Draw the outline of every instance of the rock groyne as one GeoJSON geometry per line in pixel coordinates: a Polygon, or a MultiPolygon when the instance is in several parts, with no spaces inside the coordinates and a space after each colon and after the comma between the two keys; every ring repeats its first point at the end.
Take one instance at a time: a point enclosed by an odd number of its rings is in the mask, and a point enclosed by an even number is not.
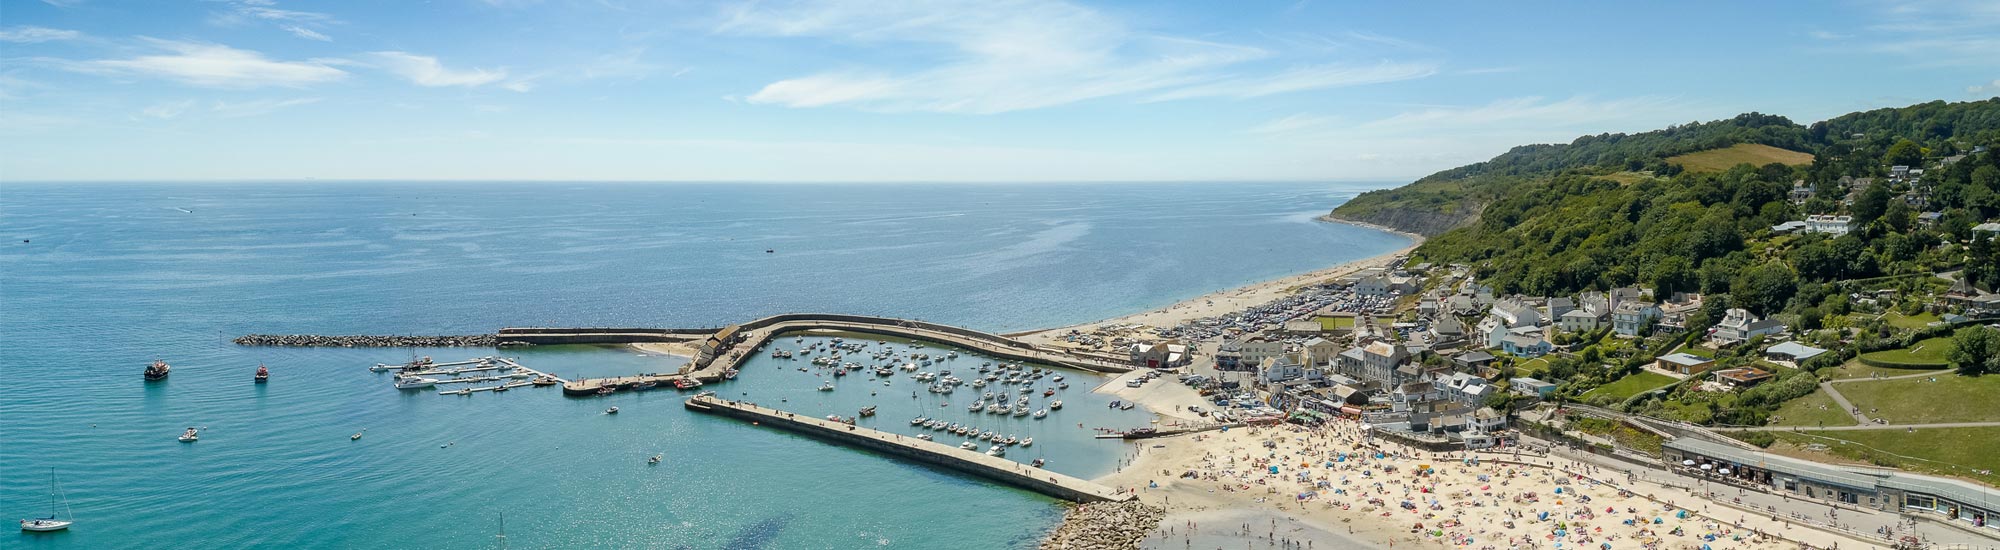
{"type": "Polygon", "coordinates": [[[418,336],[372,335],[288,335],[250,334],[233,339],[235,344],[246,346],[315,347],[495,347],[498,342],[495,334],[418,336]]]}
{"type": "Polygon", "coordinates": [[[1118,502],[1100,502],[1078,505],[1066,513],[1063,521],[1040,546],[1041,550],[1137,550],[1144,539],[1153,531],[1164,516],[1164,509],[1133,500],[1118,502]]]}

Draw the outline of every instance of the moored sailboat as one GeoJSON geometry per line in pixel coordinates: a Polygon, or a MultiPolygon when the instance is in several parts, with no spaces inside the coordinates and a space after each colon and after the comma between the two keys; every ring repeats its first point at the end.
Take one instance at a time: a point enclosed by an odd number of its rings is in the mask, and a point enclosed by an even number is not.
{"type": "Polygon", "coordinates": [[[51,513],[47,518],[24,519],[20,520],[20,526],[23,531],[34,532],[48,532],[68,529],[74,522],[73,513],[68,513],[68,507],[66,495],[61,496],[61,506],[66,513],[69,519],[58,519],[57,510],[57,504],[58,496],[61,492],[55,476],[54,468],[51,468],[50,480],[50,499],[51,513]]]}

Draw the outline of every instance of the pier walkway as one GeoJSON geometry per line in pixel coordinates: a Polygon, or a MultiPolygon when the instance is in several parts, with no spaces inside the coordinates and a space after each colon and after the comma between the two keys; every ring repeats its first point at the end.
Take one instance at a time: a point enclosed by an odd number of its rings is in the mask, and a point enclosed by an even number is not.
{"type": "Polygon", "coordinates": [[[684,404],[689,410],[731,417],[788,430],[816,438],[828,440],[968,473],[1063,500],[1077,502],[1126,501],[1136,497],[1094,482],[953,446],[853,425],[798,415],[745,402],[724,400],[710,394],[688,399],[684,404]]]}
{"type": "MultiPolygon", "coordinates": [[[[647,380],[666,387],[681,379],[694,379],[706,384],[722,380],[723,372],[738,368],[775,338],[790,332],[816,330],[872,334],[905,338],[947,345],[978,352],[1004,360],[1040,364],[1103,373],[1124,373],[1134,369],[1130,365],[1093,357],[1083,357],[1001,336],[964,328],[912,320],[837,314],[782,314],[759,319],[736,326],[743,339],[712,357],[698,358],[677,372],[569,381],[563,385],[566,395],[590,395],[607,386],[624,390],[647,380]]],[[[506,328],[498,334],[503,343],[622,343],[702,340],[718,331],[709,329],[652,329],[506,328]]]]}

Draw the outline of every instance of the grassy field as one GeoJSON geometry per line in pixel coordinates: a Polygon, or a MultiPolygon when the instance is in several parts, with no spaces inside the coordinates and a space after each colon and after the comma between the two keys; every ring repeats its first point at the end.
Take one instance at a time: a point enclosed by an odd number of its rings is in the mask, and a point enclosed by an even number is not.
{"type": "Polygon", "coordinates": [[[1585,393],[1582,397],[1588,398],[1600,395],[1610,395],[1623,399],[1644,391],[1674,383],[1676,379],[1656,373],[1642,371],[1601,386],[1585,393]]]}
{"type": "MultiPolygon", "coordinates": [[[[1937,372],[1933,370],[1913,369],[1898,369],[1874,367],[1862,363],[1857,360],[1850,360],[1840,366],[1822,371],[1822,374],[1830,374],[1833,379],[1848,379],[1869,378],[1873,375],[1878,375],[1882,377],[1889,377],[1930,372],[1937,372]]],[[[1945,368],[1941,364],[1938,369],[1945,368]]]]}
{"type": "Polygon", "coordinates": [[[1892,327],[1910,330],[1922,328],[1929,324],[1941,320],[1936,314],[1926,312],[1913,316],[1904,315],[1899,312],[1891,312],[1884,315],[1883,319],[1892,327]]]}
{"type": "Polygon", "coordinates": [[[1995,421],[1995,404],[2000,402],[2000,376],[1967,377],[1940,371],[1933,382],[1928,377],[1878,381],[1862,381],[1838,384],[1833,386],[1866,415],[1872,418],[1883,418],[1894,424],[1995,421]]]}
{"type": "Polygon", "coordinates": [[[1920,429],[1913,432],[1902,430],[1773,432],[1781,442],[1771,448],[1775,453],[1803,458],[1824,460],[1834,458],[1893,466],[1918,472],[1967,478],[1989,484],[2000,484],[2000,474],[1974,471],[2000,472],[2000,427],[1920,429]],[[1803,446],[1812,443],[1828,445],[1826,452],[1807,451],[1803,446]]]}
{"type": "Polygon", "coordinates": [[[1516,375],[1522,377],[1536,377],[1548,370],[1549,366],[1549,361],[1546,356],[1537,358],[1520,364],[1516,367],[1516,375]]]}
{"type": "Polygon", "coordinates": [[[1684,346],[1676,351],[1678,352],[1710,359],[1714,359],[1715,351],[1709,349],[1696,346],[1684,346]]]}
{"type": "Polygon", "coordinates": [[[1951,337],[1939,337],[1923,340],[1908,348],[1878,351],[1863,354],[1861,358],[1905,364],[1924,364],[1942,367],[1946,365],[1945,355],[1951,343],[1951,337]]]}
{"type": "Polygon", "coordinates": [[[1708,150],[1667,158],[1667,162],[1682,165],[1686,170],[1695,172],[1710,171],[1724,171],[1738,164],[1747,163],[1758,166],[1775,162],[1790,165],[1799,165],[1811,163],[1814,155],[1758,144],[1739,144],[1726,148],[1708,150]]]}
{"type": "Polygon", "coordinates": [[[1628,171],[1622,171],[1597,177],[1614,181],[1627,186],[1635,184],[1644,181],[1655,179],[1655,176],[1647,173],[1628,171]]]}
{"type": "Polygon", "coordinates": [[[1848,426],[1857,424],[1852,416],[1841,410],[1831,397],[1823,391],[1816,391],[1806,396],[1786,402],[1773,415],[1771,425],[1792,426],[1848,426]]]}

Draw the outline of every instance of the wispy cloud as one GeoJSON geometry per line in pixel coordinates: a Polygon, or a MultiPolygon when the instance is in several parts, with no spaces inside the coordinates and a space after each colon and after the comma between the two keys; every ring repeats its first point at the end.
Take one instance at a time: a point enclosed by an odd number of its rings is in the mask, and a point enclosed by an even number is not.
{"type": "Polygon", "coordinates": [[[280,27],[298,37],[318,41],[332,41],[331,37],[324,34],[302,26],[294,25],[284,25],[280,27]]]}
{"type": "Polygon", "coordinates": [[[2000,94],[2000,79],[1996,79],[1987,84],[1975,85],[1967,87],[1967,92],[1971,94],[1986,94],[1991,93],[1996,94],[2000,94]]]}
{"type": "Polygon", "coordinates": [[[292,107],[313,104],[322,100],[317,97],[306,97],[289,99],[267,99],[230,103],[232,102],[215,101],[209,110],[217,116],[224,118],[239,118],[265,115],[280,110],[292,107]]]}
{"type": "Polygon", "coordinates": [[[749,102],[797,107],[845,106],[878,111],[922,111],[984,114],[1046,107],[1106,97],[1144,94],[1151,101],[1212,97],[1241,98],[1423,77],[1436,70],[1424,63],[1384,62],[1375,65],[1324,63],[1265,73],[1241,68],[1244,63],[1272,58],[1275,54],[1262,48],[1159,35],[1131,30],[1121,20],[1088,8],[1055,0],[1017,0],[1006,2],[949,1],[915,4],[882,3],[854,0],[817,3],[780,2],[739,5],[723,13],[716,32],[745,35],[819,38],[871,47],[903,47],[909,44],[945,46],[946,54],[928,68],[901,71],[859,67],[832,70],[772,82],[744,99],[749,102]]]}
{"type": "Polygon", "coordinates": [[[16,26],[0,30],[0,41],[16,43],[37,43],[55,41],[73,40],[81,37],[83,33],[73,30],[56,29],[36,26],[16,26]]]}
{"type": "Polygon", "coordinates": [[[1337,120],[1333,117],[1315,115],[1304,113],[1300,113],[1267,122],[1246,130],[1247,133],[1256,134],[1284,134],[1322,127],[1337,120]]]}
{"type": "Polygon", "coordinates": [[[383,68],[421,86],[432,87],[460,86],[467,87],[477,87],[501,81],[507,78],[506,68],[486,69],[478,68],[455,70],[446,68],[436,57],[417,55],[399,51],[383,51],[370,54],[371,58],[383,68]]]}
{"type": "Polygon", "coordinates": [[[148,117],[160,119],[173,119],[186,112],[196,104],[196,100],[188,99],[189,100],[170,101],[157,103],[142,109],[141,114],[148,117]]]}
{"type": "Polygon", "coordinates": [[[319,59],[300,61],[273,60],[256,51],[243,50],[217,44],[142,38],[145,43],[169,53],[128,58],[81,61],[56,61],[61,67],[80,72],[121,76],[144,76],[164,78],[196,86],[223,88],[298,87],[339,80],[347,76],[346,72],[331,66],[339,61],[319,59]]]}
{"type": "Polygon", "coordinates": [[[217,25],[234,26],[258,23],[273,24],[278,28],[300,38],[318,41],[332,41],[331,37],[323,32],[326,27],[341,22],[328,13],[281,9],[276,7],[276,0],[222,0],[225,8],[210,14],[209,22],[217,25]]]}
{"type": "Polygon", "coordinates": [[[1500,66],[1496,67],[1489,67],[1466,69],[1457,71],[1458,74],[1467,75],[1501,74],[1519,72],[1521,69],[1515,66],[1500,66]]]}
{"type": "Polygon", "coordinates": [[[1437,73],[1436,65],[1428,63],[1384,63],[1363,66],[1333,65],[1299,67],[1271,75],[1226,78],[1202,84],[1186,86],[1152,96],[1149,100],[1158,101],[1206,97],[1223,97],[1243,99],[1300,91],[1392,82],[1426,77],[1437,73]]]}
{"type": "MultiPolygon", "coordinates": [[[[1541,97],[1525,97],[1500,100],[1477,106],[1433,106],[1405,112],[1361,124],[1360,128],[1377,130],[1392,129],[1401,132],[1427,132],[1440,127],[1468,129],[1503,125],[1507,123],[1564,129],[1607,122],[1654,117],[1687,111],[1674,98],[1647,96],[1600,101],[1583,95],[1557,101],[1549,101],[1541,97]]],[[[1669,116],[1660,120],[1677,120],[1669,116]]],[[[1519,128],[1506,128],[1511,132],[1519,128]]]]}
{"type": "Polygon", "coordinates": [[[1986,0],[1876,0],[1866,3],[1875,9],[1874,23],[1856,31],[1866,31],[1857,40],[1866,51],[1908,56],[1925,65],[1940,66],[2000,66],[2000,28],[2000,4],[1986,0]]]}

